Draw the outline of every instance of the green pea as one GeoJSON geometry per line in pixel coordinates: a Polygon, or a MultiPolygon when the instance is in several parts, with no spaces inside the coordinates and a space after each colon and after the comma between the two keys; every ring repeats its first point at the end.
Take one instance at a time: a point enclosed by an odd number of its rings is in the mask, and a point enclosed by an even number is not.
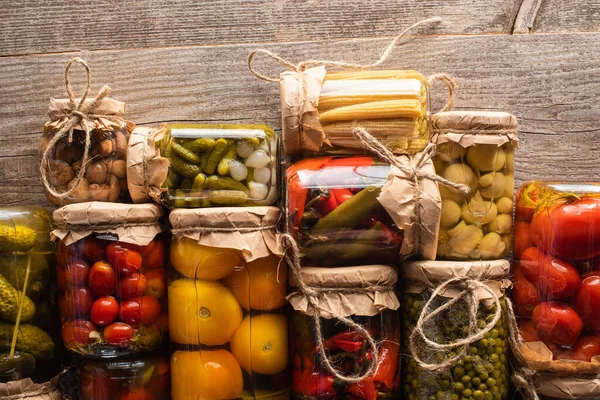
{"type": "Polygon", "coordinates": [[[462,392],[463,397],[469,397],[471,396],[473,392],[472,393],[471,389],[464,389],[462,392]]]}
{"type": "Polygon", "coordinates": [[[461,382],[455,382],[453,386],[453,389],[456,391],[460,392],[464,390],[465,388],[464,384],[461,382]]]}

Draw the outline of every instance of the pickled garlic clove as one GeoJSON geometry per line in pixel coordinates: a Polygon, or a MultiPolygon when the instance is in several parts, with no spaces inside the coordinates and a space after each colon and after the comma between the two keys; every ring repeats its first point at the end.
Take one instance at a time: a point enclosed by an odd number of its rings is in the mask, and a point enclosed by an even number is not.
{"type": "Polygon", "coordinates": [[[230,170],[229,172],[231,177],[237,181],[241,181],[245,179],[248,175],[248,170],[246,166],[242,163],[236,160],[231,160],[229,162],[229,166],[230,170]]]}
{"type": "Polygon", "coordinates": [[[246,160],[245,165],[248,167],[259,168],[263,168],[268,166],[271,160],[268,154],[263,150],[255,150],[250,154],[246,160]]]}

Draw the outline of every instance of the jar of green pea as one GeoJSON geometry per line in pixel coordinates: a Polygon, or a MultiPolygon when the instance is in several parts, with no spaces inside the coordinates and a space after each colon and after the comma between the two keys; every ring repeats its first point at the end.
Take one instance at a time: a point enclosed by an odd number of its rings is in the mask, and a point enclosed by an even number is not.
{"type": "Polygon", "coordinates": [[[506,260],[471,262],[433,261],[418,261],[404,263],[401,269],[404,285],[402,289],[402,354],[403,394],[405,399],[414,400],[503,400],[508,398],[509,386],[509,351],[507,318],[505,313],[504,290],[510,267],[506,260]]]}

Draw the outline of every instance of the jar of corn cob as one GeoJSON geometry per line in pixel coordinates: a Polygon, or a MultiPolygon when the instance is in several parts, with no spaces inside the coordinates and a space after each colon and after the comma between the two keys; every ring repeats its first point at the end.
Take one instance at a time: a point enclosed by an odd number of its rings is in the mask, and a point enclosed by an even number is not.
{"type": "Polygon", "coordinates": [[[337,72],[327,72],[323,66],[307,69],[303,72],[291,71],[282,73],[281,80],[282,136],[286,155],[343,154],[360,153],[364,151],[361,143],[353,135],[354,128],[362,127],[392,151],[396,153],[414,153],[423,149],[429,140],[429,86],[425,77],[417,71],[405,70],[337,72]]]}

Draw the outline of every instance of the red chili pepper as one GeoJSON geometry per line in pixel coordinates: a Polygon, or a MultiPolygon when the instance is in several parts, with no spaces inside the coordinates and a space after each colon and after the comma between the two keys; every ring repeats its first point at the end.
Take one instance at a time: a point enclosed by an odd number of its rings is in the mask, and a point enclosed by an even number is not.
{"type": "Polygon", "coordinates": [[[377,391],[374,380],[373,376],[371,376],[366,378],[360,382],[354,383],[349,384],[346,388],[346,392],[357,396],[363,399],[368,400],[377,400],[377,391]]]}
{"type": "MultiPolygon", "coordinates": [[[[342,332],[331,337],[322,342],[325,349],[336,349],[335,341],[343,341],[358,342],[362,343],[365,338],[363,334],[359,332],[354,330],[342,332]]],[[[371,327],[366,327],[367,332],[371,335],[375,335],[375,329],[371,327]]],[[[319,351],[316,346],[313,350],[313,354],[319,351]]]]}
{"type": "Polygon", "coordinates": [[[333,195],[330,190],[330,193],[326,195],[322,195],[318,201],[318,205],[317,206],[318,210],[324,215],[326,215],[335,210],[338,206],[339,205],[334,195],[333,195]]]}
{"type": "Polygon", "coordinates": [[[374,161],[373,157],[363,156],[353,156],[349,157],[332,157],[330,161],[328,161],[327,165],[328,167],[333,166],[350,166],[355,167],[368,166],[372,166],[374,161]]]}
{"type": "Polygon", "coordinates": [[[387,226],[386,224],[382,223],[381,226],[382,235],[386,240],[399,246],[402,246],[403,239],[403,235],[400,233],[387,226]]]}
{"type": "Polygon", "coordinates": [[[344,351],[344,352],[348,352],[353,353],[358,351],[362,348],[363,342],[361,341],[354,341],[338,340],[334,340],[333,342],[335,347],[336,347],[344,351]]]}
{"type": "Polygon", "coordinates": [[[399,363],[399,341],[391,340],[384,340],[380,347],[377,366],[372,377],[374,381],[385,386],[386,389],[392,389],[394,384],[394,380],[399,363]]]}
{"type": "Polygon", "coordinates": [[[334,377],[331,375],[326,375],[322,373],[313,371],[310,369],[306,369],[300,374],[300,370],[293,370],[293,377],[292,388],[296,393],[300,393],[306,396],[317,397],[320,399],[328,399],[337,396],[334,386],[334,377]]]}
{"type": "Polygon", "coordinates": [[[355,195],[349,189],[345,188],[333,188],[331,189],[330,190],[330,196],[332,195],[334,196],[337,203],[339,205],[343,203],[347,200],[353,197],[355,195]]]}

